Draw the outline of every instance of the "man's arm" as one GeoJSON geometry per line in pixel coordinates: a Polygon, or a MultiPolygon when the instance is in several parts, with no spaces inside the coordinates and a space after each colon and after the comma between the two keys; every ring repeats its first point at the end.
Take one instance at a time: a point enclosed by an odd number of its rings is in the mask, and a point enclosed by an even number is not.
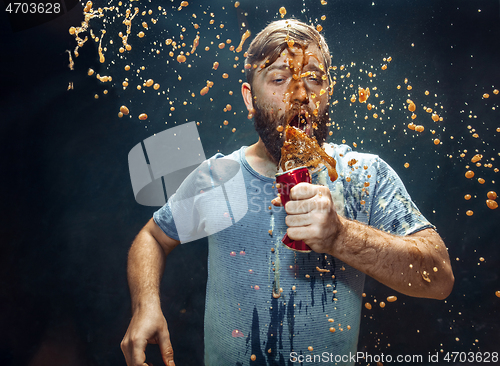
{"type": "Polygon", "coordinates": [[[301,183],[293,188],[290,193],[291,201],[286,204],[288,235],[293,240],[304,240],[315,252],[331,254],[351,266],[365,273],[394,290],[411,296],[441,299],[446,298],[452,290],[454,279],[447,250],[440,236],[432,229],[425,229],[411,235],[401,236],[390,234],[361,223],[341,217],[335,212],[330,192],[327,187],[301,183]]]}
{"type": "Polygon", "coordinates": [[[133,316],[127,331],[122,341],[121,346],[128,366],[145,366],[145,350],[148,343],[154,343],[159,345],[165,366],[174,366],[173,353],[166,321],[161,310],[159,293],[160,281],[164,270],[166,257],[180,242],[169,237],[161,230],[152,218],[139,233],[135,239],[130,249],[128,259],[128,281],[131,295],[133,316]]]}
{"type": "Polygon", "coordinates": [[[355,268],[369,275],[375,279],[397,291],[407,295],[426,298],[445,299],[451,292],[454,281],[449,258],[446,248],[441,238],[434,229],[428,228],[407,236],[398,236],[384,232],[358,222],[339,217],[341,224],[340,231],[331,248],[331,254],[355,268]]]}

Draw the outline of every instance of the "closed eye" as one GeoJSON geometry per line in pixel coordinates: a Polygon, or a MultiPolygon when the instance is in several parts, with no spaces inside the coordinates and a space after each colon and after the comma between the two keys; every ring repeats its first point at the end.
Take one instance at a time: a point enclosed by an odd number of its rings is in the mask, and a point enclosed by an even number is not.
{"type": "Polygon", "coordinates": [[[270,79],[273,84],[279,85],[284,83],[288,80],[289,76],[282,73],[275,73],[272,75],[270,75],[270,79]]]}
{"type": "Polygon", "coordinates": [[[309,81],[318,85],[321,85],[323,82],[323,80],[320,74],[319,76],[314,72],[306,79],[309,81]]]}

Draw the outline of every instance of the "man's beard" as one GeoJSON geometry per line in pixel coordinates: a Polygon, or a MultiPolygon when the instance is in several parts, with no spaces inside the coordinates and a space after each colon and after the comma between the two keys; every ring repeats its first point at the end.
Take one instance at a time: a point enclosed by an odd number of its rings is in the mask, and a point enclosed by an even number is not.
{"type": "MultiPolygon", "coordinates": [[[[260,106],[258,102],[254,102],[254,123],[256,131],[263,142],[268,153],[274,162],[278,164],[281,158],[281,149],[285,140],[285,129],[290,115],[295,113],[298,109],[292,109],[288,111],[281,116],[277,116],[273,109],[260,106]],[[284,127],[281,133],[277,130],[278,126],[284,127]]],[[[312,135],[315,137],[320,147],[327,140],[329,117],[326,113],[329,107],[325,107],[322,111],[319,112],[317,117],[313,115],[311,110],[307,109],[311,122],[312,135]],[[312,128],[316,124],[317,128],[312,128]]]]}

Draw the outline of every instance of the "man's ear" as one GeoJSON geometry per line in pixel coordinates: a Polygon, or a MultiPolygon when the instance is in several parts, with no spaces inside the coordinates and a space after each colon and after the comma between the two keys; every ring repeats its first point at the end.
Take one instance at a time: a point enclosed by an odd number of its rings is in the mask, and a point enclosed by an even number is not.
{"type": "Polygon", "coordinates": [[[251,88],[251,86],[248,82],[244,82],[242,85],[241,90],[242,96],[246,106],[249,113],[253,113],[254,109],[253,104],[253,96],[251,88]]]}

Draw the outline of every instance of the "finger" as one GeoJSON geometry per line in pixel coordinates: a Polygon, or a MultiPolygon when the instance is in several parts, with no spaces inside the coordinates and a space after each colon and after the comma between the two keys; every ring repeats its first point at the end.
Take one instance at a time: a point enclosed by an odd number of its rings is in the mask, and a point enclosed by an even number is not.
{"type": "Polygon", "coordinates": [[[140,340],[132,341],[132,347],[130,348],[132,364],[134,366],[143,366],[147,364],[145,362],[146,360],[145,350],[147,345],[147,339],[144,339],[140,340]]]}
{"type": "Polygon", "coordinates": [[[121,343],[120,346],[126,360],[127,366],[142,366],[146,365],[145,360],[146,358],[145,353],[145,349],[147,345],[147,341],[145,340],[134,339],[134,338],[130,336],[129,331],[128,331],[121,343]]]}
{"type": "Polygon", "coordinates": [[[297,215],[287,215],[285,219],[285,222],[288,227],[300,227],[307,226],[312,224],[311,215],[307,214],[301,214],[297,215]]]}
{"type": "Polygon", "coordinates": [[[312,198],[316,193],[317,186],[312,184],[308,183],[301,182],[293,187],[290,191],[290,199],[293,200],[300,200],[305,199],[312,198]]]}
{"type": "Polygon", "coordinates": [[[279,197],[274,198],[271,202],[273,205],[279,207],[277,206],[282,206],[281,199],[281,197],[277,196],[279,197]]]}
{"type": "Polygon", "coordinates": [[[306,214],[316,209],[317,204],[316,200],[312,199],[305,199],[301,200],[293,200],[286,203],[285,207],[285,211],[290,215],[295,215],[306,214]]]}
{"type": "Polygon", "coordinates": [[[173,349],[170,340],[169,333],[167,329],[163,329],[160,333],[158,337],[158,342],[163,360],[166,366],[175,366],[174,360],[173,349]]]}
{"type": "Polygon", "coordinates": [[[288,227],[287,232],[288,237],[293,240],[305,240],[308,238],[308,234],[307,236],[309,226],[303,226],[299,227],[288,227]]]}

